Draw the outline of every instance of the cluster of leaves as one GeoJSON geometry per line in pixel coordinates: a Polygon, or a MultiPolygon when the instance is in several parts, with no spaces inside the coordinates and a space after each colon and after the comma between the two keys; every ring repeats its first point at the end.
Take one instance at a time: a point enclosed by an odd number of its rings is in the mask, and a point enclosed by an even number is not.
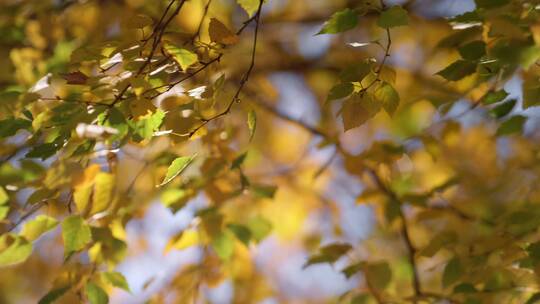
{"type": "MultiPolygon", "coordinates": [[[[0,63],[7,68],[0,76],[0,268],[31,281],[32,264],[45,260],[46,279],[36,291],[39,303],[72,302],[108,303],[112,288],[130,291],[126,278],[116,269],[128,256],[126,225],[142,216],[155,198],[173,213],[187,208],[188,203],[203,199],[205,206],[196,208],[193,222],[170,238],[163,253],[195,247],[201,249],[200,261],[181,270],[152,300],[159,304],[173,290],[180,290],[177,303],[196,301],[202,285],[215,286],[227,278],[244,291],[235,293],[234,303],[253,303],[279,293],[262,271],[254,270],[250,250],[273,232],[286,238],[302,238],[301,224],[310,212],[328,212],[328,200],[321,194],[343,175],[362,183],[362,191],[352,191],[358,204],[370,204],[377,222],[372,238],[358,245],[339,233],[344,223],[336,223],[335,235],[306,260],[305,268],[319,264],[346,265],[339,269],[347,280],[364,275],[358,287],[340,296],[337,301],[353,303],[438,302],[463,303],[534,303],[540,299],[538,284],[540,253],[538,193],[540,148],[536,130],[525,132],[533,122],[529,112],[540,104],[540,8],[534,0],[475,0],[475,10],[442,20],[415,14],[413,1],[389,7],[384,1],[356,0],[336,12],[326,14],[318,35],[330,35],[335,43],[325,58],[308,59],[292,55],[285,37],[263,23],[317,18],[307,7],[305,17],[292,2],[284,14],[263,14],[264,0],[237,0],[233,7],[207,0],[198,7],[191,1],[49,1],[8,1],[0,12],[0,63]],[[316,106],[323,115],[317,125],[311,125],[288,114],[273,104],[276,95],[268,79],[272,72],[285,70],[302,75],[320,102],[316,106]],[[306,170],[294,164],[276,172],[304,142],[300,136],[279,127],[273,117],[295,125],[317,140],[319,149],[334,148],[333,156],[323,163],[309,163],[306,170]],[[418,70],[402,67],[398,52],[412,40],[425,54],[418,70]],[[39,256],[47,244],[63,244],[62,262],[46,268],[52,258],[39,256]],[[505,84],[521,79],[521,95],[505,84]],[[366,40],[348,43],[353,35],[366,40]],[[321,205],[308,202],[315,197],[321,205]]],[[[4,301],[17,301],[22,296],[7,292],[4,301]]],[[[10,286],[8,280],[0,277],[0,287],[10,286]]]]}

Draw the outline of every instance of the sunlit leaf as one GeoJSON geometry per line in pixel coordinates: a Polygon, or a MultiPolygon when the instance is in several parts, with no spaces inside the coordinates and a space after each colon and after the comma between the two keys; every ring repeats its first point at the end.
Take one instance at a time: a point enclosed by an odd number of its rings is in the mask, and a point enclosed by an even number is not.
{"type": "Polygon", "coordinates": [[[65,256],[69,256],[72,252],[78,251],[82,249],[92,241],[92,236],[90,228],[85,222],[83,218],[77,215],[73,215],[64,219],[62,223],[62,236],[64,243],[65,256]]]}
{"type": "Polygon", "coordinates": [[[256,112],[253,110],[251,110],[248,114],[248,118],[247,122],[249,130],[250,136],[250,141],[251,141],[255,133],[257,124],[257,119],[256,112]]]}
{"type": "Polygon", "coordinates": [[[29,241],[33,241],[39,238],[43,234],[53,229],[58,225],[58,221],[56,219],[46,215],[38,215],[34,220],[29,221],[24,225],[20,234],[22,236],[29,241]]]}
{"type": "Polygon", "coordinates": [[[167,174],[162,182],[159,186],[163,186],[169,183],[170,182],[184,171],[193,161],[195,157],[196,156],[191,156],[189,157],[180,157],[175,159],[170,165],[167,170],[167,174]]]}
{"type": "Polygon", "coordinates": [[[356,12],[348,8],[341,11],[334,13],[330,19],[323,25],[323,27],[318,34],[334,34],[343,32],[352,29],[356,27],[358,23],[358,17],[356,12]]]}
{"type": "Polygon", "coordinates": [[[104,281],[113,286],[116,287],[120,288],[130,293],[130,289],[127,281],[123,275],[121,273],[117,272],[104,272],[101,274],[104,281]]]}
{"type": "Polygon", "coordinates": [[[18,264],[24,262],[30,255],[32,251],[32,244],[24,238],[22,237],[9,234],[5,234],[0,237],[0,267],[3,267],[18,264]]]}
{"type": "Polygon", "coordinates": [[[198,55],[186,49],[178,47],[170,43],[166,43],[164,46],[164,50],[178,63],[182,70],[186,70],[192,65],[198,62],[198,55]]]}

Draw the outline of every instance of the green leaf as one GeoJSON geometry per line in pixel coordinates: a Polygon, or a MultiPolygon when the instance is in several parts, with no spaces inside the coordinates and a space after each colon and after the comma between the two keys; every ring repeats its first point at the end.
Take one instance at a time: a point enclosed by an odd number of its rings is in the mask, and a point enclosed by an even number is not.
{"type": "Polygon", "coordinates": [[[15,135],[19,130],[32,128],[31,127],[32,125],[31,121],[21,119],[9,118],[11,119],[0,120],[0,138],[9,137],[15,135]]]}
{"type": "Polygon", "coordinates": [[[351,300],[350,304],[366,304],[370,303],[370,298],[368,295],[364,294],[359,294],[361,295],[357,295],[351,300]]]}
{"type": "Polygon", "coordinates": [[[160,109],[158,109],[155,113],[146,115],[138,120],[135,127],[136,129],[136,134],[143,138],[147,140],[153,137],[154,133],[158,131],[162,124],[165,117],[165,112],[160,109]]]}
{"type": "Polygon", "coordinates": [[[356,12],[348,8],[341,11],[334,13],[328,21],[324,24],[322,30],[317,34],[334,34],[343,32],[352,29],[357,26],[358,22],[358,17],[356,12]]]}
{"type": "Polygon", "coordinates": [[[254,195],[261,198],[267,198],[271,199],[274,198],[275,194],[277,190],[277,186],[272,185],[254,184],[250,187],[254,195]]]}
{"type": "Polygon", "coordinates": [[[246,226],[235,224],[228,224],[227,227],[230,231],[231,230],[238,239],[247,246],[248,246],[251,239],[252,235],[251,231],[246,226]]]}
{"type": "Polygon", "coordinates": [[[197,54],[185,49],[176,46],[168,42],[164,44],[164,49],[180,66],[182,70],[186,70],[192,65],[198,62],[198,58],[197,54]]]}
{"type": "Polygon", "coordinates": [[[7,205],[0,205],[0,220],[4,220],[7,216],[9,213],[10,207],[7,205]]]}
{"type": "Polygon", "coordinates": [[[253,110],[251,110],[248,114],[248,118],[247,122],[250,136],[250,141],[251,141],[255,133],[257,124],[257,119],[256,112],[253,110]]]}
{"type": "Polygon", "coordinates": [[[452,81],[457,81],[476,72],[476,63],[469,61],[462,60],[458,60],[436,74],[441,76],[447,80],[452,81]]]}
{"type": "Polygon", "coordinates": [[[396,110],[399,105],[400,98],[398,93],[391,84],[387,83],[388,82],[383,82],[376,90],[374,94],[374,98],[381,103],[386,112],[391,116],[395,113],[396,110]]]}
{"type": "Polygon", "coordinates": [[[476,289],[472,284],[468,283],[462,283],[457,285],[456,285],[453,290],[454,293],[474,293],[478,291],[476,289]]]}
{"type": "Polygon", "coordinates": [[[458,50],[462,58],[466,60],[472,60],[470,61],[478,60],[483,56],[486,54],[486,45],[483,41],[479,40],[477,40],[466,44],[460,47],[458,50]]]}
{"type": "Polygon", "coordinates": [[[500,90],[498,91],[491,91],[486,94],[482,99],[482,103],[487,105],[499,102],[505,99],[509,94],[509,93],[504,90],[500,90]]]}
{"type": "Polygon", "coordinates": [[[234,252],[234,239],[230,232],[226,231],[222,231],[212,242],[212,246],[219,258],[223,260],[227,260],[231,257],[234,252]]]}
{"type": "Polygon", "coordinates": [[[3,187],[1,185],[0,188],[0,205],[4,205],[5,204],[9,201],[9,197],[7,193],[3,187]]]}
{"type": "Polygon", "coordinates": [[[61,146],[55,143],[44,143],[46,144],[39,145],[33,148],[30,152],[25,155],[25,157],[30,158],[40,158],[43,160],[45,160],[51,157],[56,154],[56,153],[61,147],[61,146]]]}
{"type": "Polygon", "coordinates": [[[408,14],[406,10],[399,6],[393,6],[387,10],[383,11],[377,21],[377,25],[383,28],[387,29],[395,27],[404,26],[409,25],[409,19],[408,14]]]}
{"type": "Polygon", "coordinates": [[[260,3],[260,0],[236,0],[236,1],[247,13],[250,17],[254,15],[257,11],[260,3]]]}
{"type": "Polygon", "coordinates": [[[517,102],[517,100],[516,99],[512,99],[498,105],[490,111],[490,114],[496,118],[499,119],[509,114],[513,109],[517,102]]]}
{"type": "Polygon", "coordinates": [[[345,269],[344,269],[341,271],[346,277],[348,279],[355,275],[359,272],[362,271],[365,265],[365,263],[358,263],[347,266],[345,269]]]}
{"type": "Polygon", "coordinates": [[[130,289],[126,279],[125,278],[121,273],[117,272],[102,272],[101,275],[104,281],[111,285],[115,287],[120,288],[130,293],[130,289]]]}
{"type": "Polygon", "coordinates": [[[264,218],[260,216],[253,217],[255,218],[250,219],[247,225],[248,229],[249,228],[254,239],[258,242],[262,241],[267,235],[269,235],[272,229],[272,225],[269,221],[264,218]]]}
{"type": "Polygon", "coordinates": [[[86,223],[82,217],[78,215],[73,215],[64,219],[62,223],[62,235],[64,243],[65,253],[66,258],[72,253],[82,249],[88,244],[92,241],[92,236],[90,227],[86,223]]]}
{"type": "Polygon", "coordinates": [[[51,304],[53,303],[67,292],[71,287],[71,286],[67,285],[69,286],[65,286],[57,288],[56,288],[50,291],[44,296],[39,300],[38,304],[51,304]]]}
{"type": "Polygon", "coordinates": [[[58,221],[54,218],[50,217],[46,215],[39,215],[34,219],[27,222],[23,227],[20,234],[24,237],[29,241],[33,241],[39,238],[43,234],[53,229],[58,225],[58,221]]]}
{"type": "Polygon", "coordinates": [[[107,294],[102,288],[97,285],[93,283],[90,282],[86,284],[85,291],[87,297],[90,303],[91,304],[106,304],[110,301],[107,294]]]}
{"type": "Polygon", "coordinates": [[[247,156],[247,152],[242,154],[241,155],[234,159],[231,165],[231,169],[239,169],[241,167],[245,160],[247,156]]]}
{"type": "Polygon", "coordinates": [[[442,281],[443,287],[447,287],[458,281],[458,279],[462,276],[463,272],[463,269],[460,260],[457,258],[452,258],[447,264],[444,269],[443,274],[442,281]]]}
{"type": "Polygon", "coordinates": [[[24,262],[30,255],[32,251],[32,244],[22,237],[10,234],[5,234],[0,237],[0,267],[15,265],[24,262]]]}
{"type": "Polygon", "coordinates": [[[367,279],[371,286],[377,289],[381,290],[386,288],[390,282],[392,278],[392,272],[387,262],[377,262],[379,263],[374,263],[366,265],[366,275],[367,279]]]}
{"type": "Polygon", "coordinates": [[[310,257],[306,263],[305,262],[304,268],[314,264],[325,263],[333,263],[335,262],[353,248],[351,245],[346,243],[333,243],[320,248],[318,253],[310,257]]]}
{"type": "Polygon", "coordinates": [[[523,129],[523,127],[527,119],[525,116],[520,115],[516,115],[511,117],[500,125],[497,131],[497,135],[500,136],[505,135],[509,135],[515,133],[521,133],[523,129]]]}
{"type": "Polygon", "coordinates": [[[163,181],[159,186],[163,186],[169,183],[170,182],[180,174],[191,164],[195,157],[196,156],[191,156],[189,157],[181,157],[177,158],[172,162],[167,171],[167,173],[163,181]]]}
{"type": "Polygon", "coordinates": [[[354,89],[354,85],[349,82],[345,82],[347,83],[340,83],[334,86],[330,91],[327,98],[327,101],[330,101],[344,98],[348,96],[353,93],[354,89]]]}

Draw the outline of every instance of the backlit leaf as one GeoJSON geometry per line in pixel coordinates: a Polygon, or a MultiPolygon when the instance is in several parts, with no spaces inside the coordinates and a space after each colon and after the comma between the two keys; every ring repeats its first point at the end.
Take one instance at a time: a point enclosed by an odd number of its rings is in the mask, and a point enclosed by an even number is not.
{"type": "Polygon", "coordinates": [[[39,238],[43,234],[53,229],[58,225],[58,221],[54,218],[50,217],[46,215],[38,215],[34,220],[29,221],[24,225],[20,234],[29,241],[33,241],[39,238]]]}
{"type": "Polygon", "coordinates": [[[73,215],[64,219],[62,223],[62,236],[64,244],[65,256],[68,256],[72,253],[78,251],[82,249],[92,241],[92,236],[90,228],[85,222],[83,218],[77,215],[73,215]]]}
{"type": "Polygon", "coordinates": [[[178,47],[170,43],[166,43],[164,46],[164,50],[178,63],[182,70],[186,70],[192,65],[198,62],[198,55],[186,49],[178,47]]]}
{"type": "Polygon", "coordinates": [[[358,17],[356,12],[348,8],[347,9],[334,13],[330,19],[324,24],[322,30],[317,34],[334,34],[343,32],[352,29],[356,27],[358,23],[358,17]]]}
{"type": "Polygon", "coordinates": [[[32,251],[32,244],[24,238],[20,236],[16,236],[11,234],[5,234],[0,237],[0,267],[15,265],[24,262],[30,255],[32,251]]]}
{"type": "Polygon", "coordinates": [[[175,159],[170,165],[167,170],[167,174],[162,182],[159,186],[163,186],[169,183],[170,182],[179,175],[191,164],[195,157],[196,156],[191,156],[189,157],[180,157],[175,159]]]}

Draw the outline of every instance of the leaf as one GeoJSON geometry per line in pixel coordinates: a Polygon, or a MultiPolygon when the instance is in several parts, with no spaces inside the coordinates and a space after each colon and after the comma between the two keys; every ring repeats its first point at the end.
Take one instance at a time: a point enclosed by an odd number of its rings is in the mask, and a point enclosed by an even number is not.
{"type": "Polygon", "coordinates": [[[251,141],[255,133],[257,124],[257,119],[256,112],[253,110],[251,110],[248,114],[248,118],[247,122],[250,135],[250,141],[251,141]]]}
{"type": "Polygon", "coordinates": [[[168,245],[166,247],[166,252],[172,249],[183,250],[190,247],[197,245],[199,245],[201,241],[199,232],[193,229],[187,229],[189,230],[182,231],[179,236],[170,241],[168,245]]]}
{"type": "Polygon", "coordinates": [[[339,33],[355,28],[358,24],[358,17],[356,12],[348,8],[347,9],[334,13],[328,21],[324,24],[322,30],[316,35],[325,34],[334,34],[339,33]]]}
{"type": "Polygon", "coordinates": [[[260,216],[257,216],[251,219],[250,219],[247,225],[248,229],[249,228],[254,239],[258,242],[262,241],[271,231],[272,229],[272,225],[269,221],[264,218],[260,216]]]}
{"type": "Polygon", "coordinates": [[[374,94],[374,98],[381,103],[386,112],[391,116],[395,113],[396,110],[399,105],[400,98],[398,93],[393,87],[393,86],[386,82],[383,82],[377,89],[374,94]]]}
{"type": "Polygon", "coordinates": [[[116,287],[120,288],[130,293],[130,289],[126,279],[125,278],[122,273],[116,272],[102,272],[101,275],[104,281],[113,286],[116,287]]]}
{"type": "Polygon", "coordinates": [[[7,193],[3,187],[1,185],[0,187],[0,205],[3,205],[9,202],[9,197],[7,193]]]}
{"type": "Polygon", "coordinates": [[[527,119],[525,116],[520,115],[516,115],[511,117],[500,125],[497,131],[497,135],[499,136],[508,135],[515,133],[521,133],[523,129],[523,127],[527,119]]]}
{"type": "Polygon", "coordinates": [[[310,257],[306,263],[305,262],[304,268],[314,264],[327,263],[333,263],[335,262],[353,248],[351,245],[346,243],[333,243],[320,248],[318,253],[310,257]]]}
{"type": "Polygon", "coordinates": [[[245,226],[236,224],[228,224],[227,227],[230,231],[231,230],[238,239],[247,246],[248,246],[251,239],[252,235],[251,231],[245,226]]]}
{"type": "Polygon", "coordinates": [[[463,78],[476,72],[476,63],[469,61],[462,60],[458,60],[436,74],[441,76],[447,80],[452,81],[457,81],[463,78]]]}
{"type": "Polygon", "coordinates": [[[234,33],[227,28],[222,22],[215,18],[211,18],[209,26],[209,35],[212,42],[220,43],[226,45],[232,45],[238,43],[239,37],[234,33]]]}
{"type": "Polygon", "coordinates": [[[71,287],[71,286],[67,285],[69,286],[65,286],[57,288],[56,288],[50,291],[44,296],[39,300],[38,304],[51,304],[64,295],[71,287]]]}
{"type": "Polygon", "coordinates": [[[160,128],[163,123],[165,117],[165,113],[162,109],[157,109],[154,113],[150,113],[144,116],[140,117],[136,124],[136,134],[143,138],[147,140],[151,139],[154,135],[160,128]]]}
{"type": "Polygon", "coordinates": [[[255,196],[262,198],[267,198],[271,199],[274,198],[275,194],[277,190],[277,186],[271,185],[254,184],[250,187],[255,196]]]}
{"type": "Polygon", "coordinates": [[[32,150],[25,155],[25,157],[30,158],[41,158],[41,160],[45,160],[51,157],[56,154],[56,153],[61,147],[61,146],[55,143],[48,143],[40,145],[39,145],[32,148],[32,150]]]}
{"type": "Polygon", "coordinates": [[[33,241],[39,238],[43,234],[53,229],[58,225],[58,221],[54,218],[50,217],[46,215],[38,215],[36,218],[30,221],[26,222],[21,231],[20,235],[29,241],[33,241]]]}
{"type": "Polygon", "coordinates": [[[230,231],[223,231],[215,237],[212,241],[212,246],[219,258],[223,260],[227,260],[231,258],[231,257],[234,252],[234,239],[230,231]]]}
{"type": "Polygon", "coordinates": [[[390,282],[392,278],[392,272],[387,262],[379,262],[377,263],[372,263],[367,265],[365,270],[367,279],[370,285],[375,289],[382,290],[386,288],[390,282]]]}
{"type": "Polygon", "coordinates": [[[499,119],[509,114],[513,109],[517,102],[517,100],[516,99],[512,99],[498,105],[490,111],[490,114],[496,118],[499,119]]]}
{"type": "Polygon", "coordinates": [[[359,263],[358,263],[347,266],[346,268],[341,271],[346,277],[348,279],[355,275],[364,269],[365,263],[361,263],[363,262],[359,263]]]}
{"type": "Polygon", "coordinates": [[[31,121],[21,119],[9,118],[11,119],[0,120],[0,137],[2,138],[9,137],[14,135],[18,132],[17,131],[31,128],[32,124],[31,121]]]}
{"type": "Polygon", "coordinates": [[[92,241],[92,236],[90,228],[85,222],[81,216],[77,215],[73,215],[64,219],[62,223],[62,235],[64,244],[65,256],[68,256],[72,253],[78,251],[82,249],[92,241]]]}
{"type": "Polygon", "coordinates": [[[409,24],[409,19],[408,14],[406,10],[399,6],[393,6],[387,10],[383,11],[377,21],[377,25],[383,28],[387,29],[401,26],[405,26],[409,24]]]}
{"type": "Polygon", "coordinates": [[[24,262],[30,255],[32,251],[32,244],[22,237],[10,234],[5,234],[0,237],[0,267],[15,265],[24,262]]]}
{"type": "Polygon", "coordinates": [[[257,12],[260,2],[260,0],[236,0],[236,1],[247,13],[250,17],[254,15],[255,12],[257,12]]]}
{"type": "Polygon", "coordinates": [[[160,187],[166,185],[183,172],[193,161],[195,157],[195,154],[194,156],[186,157],[180,157],[175,159],[168,168],[165,178],[159,186],[160,187]]]}
{"type": "Polygon", "coordinates": [[[91,304],[106,304],[110,301],[107,294],[102,288],[95,284],[91,282],[90,282],[86,284],[85,289],[85,293],[90,303],[91,304]]]}
{"type": "Polygon", "coordinates": [[[486,54],[486,45],[483,41],[479,40],[478,40],[467,43],[463,46],[461,46],[458,50],[462,58],[466,60],[472,60],[470,61],[478,60],[483,56],[486,54]]]}
{"type": "Polygon", "coordinates": [[[89,215],[93,215],[103,211],[109,208],[113,202],[116,180],[114,175],[109,173],[104,172],[100,172],[95,176],[94,183],[95,183],[94,188],[93,198],[91,210],[89,215]]]}
{"type": "Polygon", "coordinates": [[[350,65],[341,72],[339,76],[342,82],[359,82],[370,73],[372,68],[372,64],[369,62],[365,61],[360,63],[350,65]]]}
{"type": "Polygon", "coordinates": [[[172,56],[175,61],[179,64],[182,70],[186,70],[192,65],[198,62],[198,58],[197,54],[185,49],[176,46],[168,42],[167,41],[164,45],[165,52],[172,56]]]}
{"type": "Polygon", "coordinates": [[[344,127],[345,131],[358,127],[362,125],[375,115],[380,109],[380,104],[376,104],[370,96],[366,93],[364,94],[354,94],[348,99],[344,101],[341,113],[344,127]]]}
{"type": "Polygon", "coordinates": [[[231,169],[238,169],[241,167],[245,160],[247,156],[247,152],[245,152],[234,159],[231,165],[231,169]]]}
{"type": "Polygon", "coordinates": [[[349,82],[345,82],[347,83],[340,83],[334,86],[330,91],[327,98],[327,101],[330,101],[344,98],[348,96],[353,93],[354,89],[354,85],[349,82]]]}
{"type": "Polygon", "coordinates": [[[455,257],[449,261],[445,267],[443,272],[442,283],[445,288],[449,286],[458,281],[458,279],[462,276],[463,270],[460,260],[455,257]]]}
{"type": "Polygon", "coordinates": [[[504,90],[500,90],[498,91],[491,91],[486,94],[482,99],[482,103],[487,105],[499,102],[505,99],[509,94],[509,93],[504,90]]]}

